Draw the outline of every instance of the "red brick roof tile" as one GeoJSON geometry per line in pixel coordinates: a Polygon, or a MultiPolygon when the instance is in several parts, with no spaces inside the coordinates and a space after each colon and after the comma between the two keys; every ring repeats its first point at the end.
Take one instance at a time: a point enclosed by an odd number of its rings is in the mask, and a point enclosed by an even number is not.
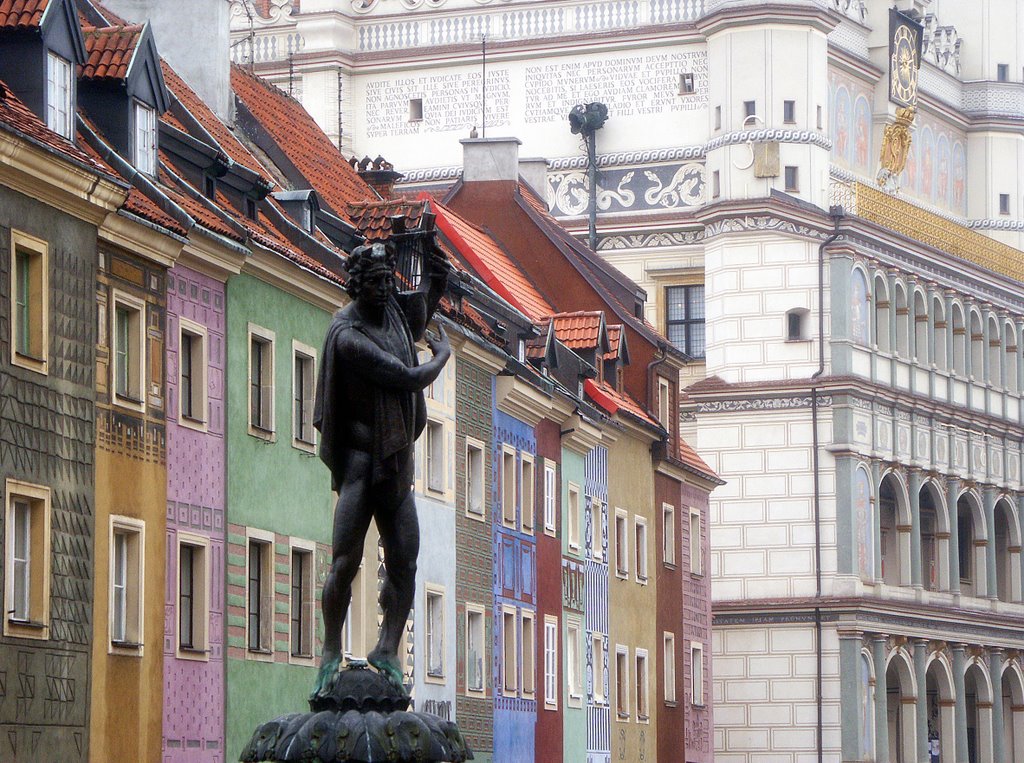
{"type": "Polygon", "coordinates": [[[326,205],[339,215],[344,215],[346,207],[352,202],[367,202],[379,199],[378,195],[357,173],[301,104],[278,88],[237,65],[233,65],[231,75],[232,89],[295,167],[317,192],[326,205]]]}
{"type": "Polygon", "coordinates": [[[623,327],[620,323],[606,326],[609,345],[609,351],[604,354],[603,358],[607,360],[616,359],[619,355],[620,345],[620,341],[622,334],[623,327]]]}
{"type": "Polygon", "coordinates": [[[584,392],[598,406],[612,415],[623,411],[647,424],[660,428],[660,424],[644,411],[640,405],[625,393],[618,392],[615,388],[605,382],[599,382],[592,379],[587,379],[584,384],[584,392]]]}
{"type": "Polygon", "coordinates": [[[87,54],[87,62],[79,68],[80,76],[89,79],[105,79],[122,80],[127,77],[128,69],[133,57],[144,27],[140,25],[114,26],[102,28],[87,27],[82,30],[87,54]]]}
{"type": "Polygon", "coordinates": [[[554,314],[551,318],[557,339],[564,345],[572,350],[583,349],[593,349],[601,347],[604,314],[600,311],[578,311],[576,312],[554,314]]]}
{"type": "Polygon", "coordinates": [[[0,28],[17,29],[34,28],[39,26],[42,16],[48,5],[48,0],[0,0],[0,28]]]}
{"type": "Polygon", "coordinates": [[[692,469],[702,473],[715,479],[720,479],[716,473],[711,468],[696,452],[686,441],[680,438],[679,452],[678,456],[681,461],[692,469]]]}
{"type": "Polygon", "coordinates": [[[418,226],[425,202],[405,199],[394,199],[385,201],[379,200],[350,201],[338,212],[346,215],[350,221],[368,241],[381,241],[390,237],[392,229],[390,218],[401,215],[407,218],[406,229],[414,229],[418,226]]]}

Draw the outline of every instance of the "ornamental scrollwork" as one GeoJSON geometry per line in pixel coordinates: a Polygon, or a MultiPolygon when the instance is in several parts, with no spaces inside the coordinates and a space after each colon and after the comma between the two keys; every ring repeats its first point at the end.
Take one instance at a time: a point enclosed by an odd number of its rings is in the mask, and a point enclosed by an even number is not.
{"type": "MultiPolygon", "coordinates": [[[[803,396],[716,401],[698,403],[698,413],[724,413],[766,410],[784,410],[810,407],[813,399],[808,395],[803,396]]],[[[818,397],[818,407],[827,407],[832,405],[832,395],[822,395],[818,397]]]]}

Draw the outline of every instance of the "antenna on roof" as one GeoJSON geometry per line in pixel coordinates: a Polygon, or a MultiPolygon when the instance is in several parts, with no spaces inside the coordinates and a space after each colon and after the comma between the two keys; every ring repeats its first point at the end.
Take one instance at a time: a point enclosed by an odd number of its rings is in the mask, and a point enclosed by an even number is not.
{"type": "Polygon", "coordinates": [[[482,54],[482,113],[481,115],[482,121],[481,125],[482,129],[482,137],[486,139],[486,109],[487,101],[486,78],[486,44],[487,38],[486,33],[481,36],[482,54]]]}

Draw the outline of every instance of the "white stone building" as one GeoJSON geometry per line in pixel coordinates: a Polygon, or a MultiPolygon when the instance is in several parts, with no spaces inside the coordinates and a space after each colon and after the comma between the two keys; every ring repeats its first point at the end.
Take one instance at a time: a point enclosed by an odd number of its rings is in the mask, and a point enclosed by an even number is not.
{"type": "MultiPolygon", "coordinates": [[[[552,214],[582,234],[588,205],[584,152],[565,118],[572,105],[598,100],[609,106],[609,121],[596,135],[601,174],[597,195],[599,251],[648,291],[647,317],[694,357],[683,423],[688,439],[729,484],[712,493],[712,569],[715,605],[714,681],[716,760],[732,763],[796,763],[800,761],[1024,762],[1024,616],[1021,538],[1024,408],[1024,6],[1013,0],[897,0],[895,6],[921,20],[923,41],[911,145],[894,194],[876,186],[885,129],[897,116],[889,91],[889,3],[882,0],[558,0],[303,0],[299,12],[279,0],[233,4],[235,55],[298,96],[347,154],[385,155],[413,186],[452,184],[459,177],[462,139],[472,130],[522,139],[522,155],[546,158],[544,181],[552,214]]],[[[524,168],[538,185],[537,163],[524,168]]]]}

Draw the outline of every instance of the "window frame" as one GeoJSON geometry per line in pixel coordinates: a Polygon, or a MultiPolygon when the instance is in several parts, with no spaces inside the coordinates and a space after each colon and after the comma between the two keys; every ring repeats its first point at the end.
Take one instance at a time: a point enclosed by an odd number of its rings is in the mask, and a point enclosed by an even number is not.
{"type": "Polygon", "coordinates": [[[300,450],[315,454],[317,442],[317,433],[313,423],[314,416],[315,390],[317,375],[317,351],[312,347],[293,339],[292,344],[292,394],[291,398],[292,428],[292,446],[300,450]],[[305,370],[308,366],[308,380],[301,380],[305,373],[299,374],[299,366],[300,360],[305,370]],[[303,438],[304,430],[308,427],[308,439],[303,438]],[[303,395],[300,402],[300,386],[303,395]],[[298,416],[301,407],[302,417],[298,416]]]}
{"type": "Polygon", "coordinates": [[[502,524],[507,527],[516,528],[516,506],[518,494],[517,485],[517,461],[515,448],[508,444],[502,444],[501,453],[501,474],[502,478],[501,495],[502,524]]]}
{"type": "MultiPolygon", "coordinates": [[[[246,397],[247,403],[248,430],[249,434],[259,438],[272,441],[276,439],[275,417],[276,399],[275,385],[276,377],[276,332],[249,322],[247,329],[247,351],[248,355],[247,374],[248,393],[246,397]],[[253,422],[253,364],[254,358],[253,347],[254,341],[269,348],[269,363],[260,366],[259,386],[261,419],[259,423],[253,422]],[[267,422],[262,421],[263,408],[266,407],[267,422]]],[[[261,364],[263,360],[261,351],[261,364]]]]}
{"type": "Polygon", "coordinates": [[[663,376],[657,375],[658,413],[659,422],[667,431],[672,432],[671,412],[672,408],[671,381],[663,376]]]}
{"type": "Polygon", "coordinates": [[[49,335],[49,246],[46,241],[18,230],[12,229],[10,248],[10,356],[12,364],[44,375],[48,374],[49,335]],[[19,314],[23,311],[18,304],[19,280],[18,254],[24,254],[30,259],[28,277],[29,298],[25,312],[29,312],[28,321],[30,334],[28,352],[21,352],[19,348],[21,344],[19,333],[23,322],[19,314]],[[36,326],[38,334],[32,329],[36,326]],[[33,302],[39,303],[33,308],[33,302]]]}
{"type": "Polygon", "coordinates": [[[783,124],[796,124],[796,100],[783,100],[783,124]]]}
{"type": "Polygon", "coordinates": [[[786,165],[783,170],[784,188],[785,192],[800,193],[799,165],[786,165]]]}
{"type": "Polygon", "coordinates": [[[50,628],[50,602],[52,558],[51,547],[52,503],[50,487],[9,478],[5,480],[4,565],[4,596],[3,635],[31,639],[48,640],[50,628]],[[24,560],[26,581],[26,618],[15,618],[15,578],[16,552],[15,531],[18,523],[15,517],[19,505],[28,507],[28,558],[24,560]]]}
{"type": "Polygon", "coordinates": [[[145,588],[145,521],[136,518],[112,514],[109,519],[108,538],[109,561],[108,578],[108,653],[142,657],[145,641],[144,616],[145,588]],[[118,535],[133,536],[134,549],[126,547],[125,572],[125,633],[122,639],[115,639],[115,615],[117,551],[116,540],[118,535]]]}
{"type": "Polygon", "coordinates": [[[424,671],[424,680],[428,683],[444,684],[447,676],[446,644],[445,587],[430,583],[424,583],[424,671]],[[430,664],[432,641],[435,637],[440,639],[439,657],[440,661],[440,671],[433,671],[430,664]],[[432,600],[436,600],[440,618],[440,626],[439,633],[435,636],[432,632],[430,617],[432,600]]]}
{"type": "Polygon", "coordinates": [[[569,707],[581,708],[583,704],[584,689],[583,674],[583,661],[582,634],[584,633],[582,619],[576,615],[566,615],[565,620],[565,656],[564,661],[567,667],[566,672],[565,683],[567,698],[565,704],[569,707]]]}
{"type": "Polygon", "coordinates": [[[274,642],[276,563],[275,533],[247,527],[244,578],[246,582],[245,605],[245,647],[247,659],[267,661],[273,660],[275,643],[274,642]],[[253,610],[253,577],[252,552],[254,547],[261,548],[260,554],[258,576],[256,580],[258,597],[256,601],[257,609],[253,610]],[[254,647],[252,627],[254,613],[257,618],[257,634],[258,644],[254,647]]]}
{"type": "Polygon", "coordinates": [[[520,695],[525,699],[536,699],[536,616],[533,610],[522,608],[520,612],[519,665],[521,673],[519,682],[520,688],[520,695]]]}
{"type": "Polygon", "coordinates": [[[437,419],[428,417],[423,434],[423,486],[425,491],[437,494],[443,494],[446,488],[445,429],[444,423],[437,419]]]}
{"type": "Polygon", "coordinates": [[[545,710],[558,710],[558,691],[559,679],[558,667],[559,645],[559,624],[557,615],[544,615],[543,627],[544,631],[544,701],[543,705],[545,710]]]}
{"type": "Polygon", "coordinates": [[[603,679],[605,668],[605,647],[607,639],[603,633],[591,632],[592,681],[591,694],[595,704],[601,704],[607,701],[603,679]]]}
{"type": "Polygon", "coordinates": [[[664,290],[665,302],[665,336],[669,337],[674,326],[681,326],[683,331],[682,348],[677,342],[672,342],[676,347],[697,360],[706,359],[706,332],[702,338],[702,351],[697,355],[694,346],[696,342],[695,338],[691,336],[691,327],[698,326],[706,327],[706,292],[704,283],[666,285],[664,290]],[[681,301],[683,312],[683,318],[670,318],[670,305],[676,293],[682,294],[681,301]],[[695,303],[692,303],[691,294],[696,290],[700,290],[701,297],[700,318],[693,317],[695,303]]]}
{"type": "Polygon", "coordinates": [[[650,723],[649,683],[649,662],[647,649],[637,647],[634,651],[634,678],[636,719],[638,723],[650,723]]]}
{"type": "Polygon", "coordinates": [[[669,706],[677,706],[677,682],[676,663],[675,636],[673,632],[664,631],[662,635],[663,657],[664,703],[669,706]]]}
{"type": "Polygon", "coordinates": [[[615,576],[621,579],[628,579],[629,573],[629,522],[628,512],[617,507],[615,511],[614,533],[615,541],[615,576]]]}
{"type": "MultiPolygon", "coordinates": [[[[288,641],[289,662],[293,664],[314,665],[316,632],[316,587],[315,583],[316,571],[316,544],[311,541],[291,538],[289,550],[289,632],[288,641]],[[295,635],[296,614],[295,591],[295,558],[304,559],[308,567],[298,586],[300,597],[298,609],[299,619],[299,647],[300,651],[296,652],[295,635]]],[[[352,607],[350,603],[350,611],[345,623],[350,621],[352,607]]],[[[353,584],[353,601],[355,601],[355,585],[353,584]]]]}
{"type": "Polygon", "coordinates": [[[117,405],[139,411],[144,411],[146,403],[147,333],[147,304],[144,300],[133,295],[114,289],[111,294],[110,307],[111,311],[110,354],[110,399],[117,405]],[[131,311],[137,323],[137,336],[132,338],[130,325],[125,358],[128,390],[122,392],[119,388],[119,378],[121,346],[120,328],[118,324],[118,314],[120,308],[131,311]],[[134,345],[135,356],[129,353],[134,345]]]}
{"type": "Polygon", "coordinates": [[[178,408],[178,423],[183,426],[201,431],[207,431],[209,418],[208,399],[208,363],[209,351],[208,328],[179,315],[178,348],[178,381],[177,386],[178,408]],[[190,347],[191,395],[191,415],[184,412],[184,338],[187,334],[190,338],[199,340],[199,349],[198,354],[194,347],[190,347]],[[195,364],[197,354],[200,362],[198,375],[195,364]],[[202,414],[198,417],[193,414],[198,407],[202,414]]]}
{"type": "Polygon", "coordinates": [[[566,521],[567,525],[566,534],[568,548],[578,554],[581,550],[580,498],[582,494],[580,486],[570,481],[567,485],[567,494],[566,521]]]}
{"type": "Polygon", "coordinates": [[[689,533],[690,551],[689,570],[691,575],[698,576],[704,576],[703,544],[701,540],[702,524],[701,512],[698,508],[689,508],[689,533]],[[694,533],[694,523],[696,520],[696,533],[694,533]]]}
{"type": "Polygon", "coordinates": [[[75,117],[74,79],[74,63],[52,50],[47,50],[46,77],[46,117],[44,121],[49,129],[67,139],[72,140],[75,117]],[[61,95],[61,103],[57,103],[57,95],[61,95]]]}
{"type": "Polygon", "coordinates": [[[502,624],[501,688],[503,696],[519,696],[519,680],[518,647],[516,635],[518,618],[516,608],[509,605],[501,604],[502,624]]]}
{"type": "Polygon", "coordinates": [[[662,555],[662,561],[663,565],[674,569],[676,565],[676,533],[675,526],[676,510],[675,506],[666,502],[662,502],[662,526],[663,532],[662,555]]]}
{"type": "Polygon", "coordinates": [[[478,439],[467,436],[465,444],[465,512],[466,516],[481,521],[486,521],[486,453],[484,443],[478,439]],[[479,471],[474,475],[477,470],[473,466],[473,453],[479,453],[479,471]],[[474,495],[478,491],[478,509],[474,511],[474,495]]]}
{"type": "Polygon", "coordinates": [[[557,495],[558,483],[556,462],[545,458],[543,470],[544,477],[543,481],[544,489],[543,501],[544,505],[544,533],[552,537],[557,537],[557,495]]]}
{"type": "Polygon", "coordinates": [[[630,700],[632,692],[632,685],[630,681],[629,648],[621,644],[615,644],[615,715],[617,720],[621,722],[628,721],[631,717],[631,711],[630,700]]]}
{"type": "Polygon", "coordinates": [[[606,562],[605,558],[603,529],[604,503],[598,499],[593,497],[589,497],[589,502],[588,513],[591,520],[590,557],[596,562],[606,562]]]}
{"type": "Polygon", "coordinates": [[[156,112],[154,108],[137,99],[132,100],[132,141],[133,165],[140,172],[152,178],[156,176],[157,172],[158,133],[156,112]],[[149,138],[144,143],[142,138],[149,138]]]}
{"type": "Polygon", "coordinates": [[[469,696],[482,697],[486,695],[487,687],[487,682],[485,678],[485,668],[488,664],[486,650],[486,618],[485,609],[482,605],[467,602],[465,606],[465,638],[463,654],[465,669],[465,694],[469,696]],[[472,686],[470,679],[471,652],[473,625],[473,617],[479,617],[480,660],[479,675],[479,687],[472,686]]]}
{"type": "Polygon", "coordinates": [[[647,519],[639,515],[634,515],[633,528],[634,532],[634,574],[636,582],[642,585],[647,585],[649,578],[648,551],[647,519]]]}
{"type": "Polygon", "coordinates": [[[691,643],[691,647],[690,651],[691,659],[691,697],[691,705],[697,707],[704,707],[706,702],[705,697],[703,651],[703,644],[691,643]]]}
{"type": "Polygon", "coordinates": [[[522,452],[519,459],[518,469],[519,475],[520,530],[525,534],[533,535],[536,528],[536,474],[534,457],[530,453],[522,452]]]}
{"type": "Polygon", "coordinates": [[[209,642],[210,564],[211,541],[209,537],[193,533],[178,531],[176,541],[175,607],[176,611],[175,640],[177,658],[204,662],[209,661],[209,642]],[[182,585],[181,552],[183,547],[191,548],[193,570],[190,577],[191,587],[191,623],[193,631],[192,643],[186,646],[182,642],[181,624],[182,618],[182,585]],[[200,567],[198,577],[195,568],[196,564],[200,567]],[[196,588],[197,576],[199,580],[198,592],[196,588]]]}

